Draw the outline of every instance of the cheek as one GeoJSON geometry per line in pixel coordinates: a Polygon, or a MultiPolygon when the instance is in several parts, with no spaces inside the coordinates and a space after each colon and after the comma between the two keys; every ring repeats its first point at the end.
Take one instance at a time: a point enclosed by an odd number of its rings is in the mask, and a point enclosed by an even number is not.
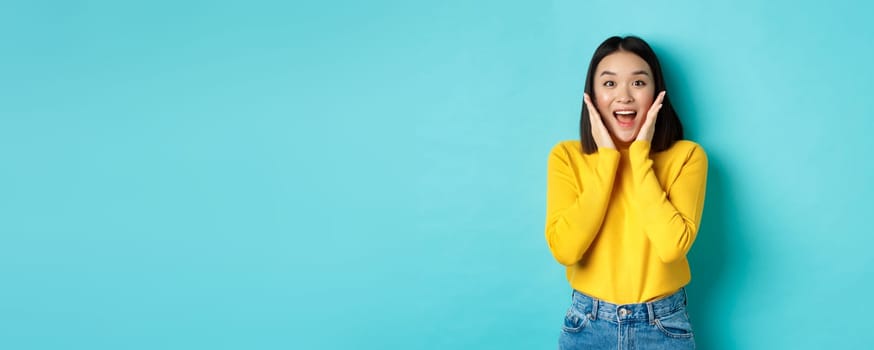
{"type": "Polygon", "coordinates": [[[635,97],[636,100],[639,101],[641,106],[645,108],[649,108],[654,101],[654,89],[646,89],[641,91],[635,97]]]}
{"type": "Polygon", "coordinates": [[[612,99],[610,94],[608,93],[603,92],[599,93],[597,90],[595,93],[596,94],[595,99],[596,106],[598,107],[599,111],[604,111],[608,109],[610,105],[610,103],[612,99]]]}

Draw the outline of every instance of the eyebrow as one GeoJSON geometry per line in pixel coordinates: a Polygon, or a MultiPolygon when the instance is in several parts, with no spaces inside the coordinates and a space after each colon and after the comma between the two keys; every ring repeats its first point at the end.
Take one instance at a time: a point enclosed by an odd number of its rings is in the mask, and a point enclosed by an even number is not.
{"type": "MultiPolygon", "coordinates": [[[[649,76],[649,73],[643,70],[639,70],[634,72],[633,71],[632,75],[644,75],[649,76]]],[[[613,76],[617,75],[617,74],[611,71],[603,71],[599,76],[609,75],[613,75],[613,76]]]]}

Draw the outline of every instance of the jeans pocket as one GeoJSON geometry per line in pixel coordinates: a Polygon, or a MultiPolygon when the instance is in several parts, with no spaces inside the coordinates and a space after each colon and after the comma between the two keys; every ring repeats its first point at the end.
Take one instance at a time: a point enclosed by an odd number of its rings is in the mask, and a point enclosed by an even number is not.
{"type": "Polygon", "coordinates": [[[656,327],[665,335],[672,338],[689,338],[693,337],[693,332],[691,324],[689,320],[687,311],[684,308],[665,317],[657,318],[654,323],[656,327]]]}
{"type": "Polygon", "coordinates": [[[564,321],[562,328],[563,331],[569,333],[576,333],[581,331],[588,324],[589,318],[581,313],[575,306],[571,306],[568,310],[565,316],[564,321]]]}

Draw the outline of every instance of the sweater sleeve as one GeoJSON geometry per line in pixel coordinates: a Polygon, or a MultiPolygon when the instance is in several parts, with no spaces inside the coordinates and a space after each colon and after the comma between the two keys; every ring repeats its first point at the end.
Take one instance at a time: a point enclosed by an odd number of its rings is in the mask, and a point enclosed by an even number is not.
{"type": "Polygon", "coordinates": [[[687,156],[679,174],[670,187],[670,191],[666,193],[655,174],[652,167],[653,162],[649,156],[651,144],[645,141],[635,141],[630,148],[630,159],[636,200],[634,204],[634,209],[650,242],[662,262],[669,263],[685,257],[696,237],[702,214],[705,195],[708,163],[706,155],[700,147],[693,148],[687,156]]]}
{"type": "Polygon", "coordinates": [[[566,266],[573,265],[581,259],[600,230],[609,203],[620,155],[615,149],[601,148],[596,155],[597,159],[594,169],[585,164],[573,164],[567,150],[561,145],[557,145],[550,154],[548,161],[547,188],[547,206],[545,235],[549,248],[557,261],[566,266]],[[578,172],[581,178],[579,186],[576,180],[578,172]]]}

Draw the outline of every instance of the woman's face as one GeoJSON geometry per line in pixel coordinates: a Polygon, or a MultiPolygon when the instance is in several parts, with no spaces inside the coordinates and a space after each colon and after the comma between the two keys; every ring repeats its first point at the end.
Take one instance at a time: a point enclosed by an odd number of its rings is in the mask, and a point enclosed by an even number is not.
{"type": "Polygon", "coordinates": [[[596,106],[606,127],[617,144],[627,145],[635,140],[646,117],[647,112],[652,105],[655,95],[655,86],[652,72],[648,64],[641,58],[633,53],[625,51],[618,51],[603,58],[596,68],[593,84],[596,106]]]}

